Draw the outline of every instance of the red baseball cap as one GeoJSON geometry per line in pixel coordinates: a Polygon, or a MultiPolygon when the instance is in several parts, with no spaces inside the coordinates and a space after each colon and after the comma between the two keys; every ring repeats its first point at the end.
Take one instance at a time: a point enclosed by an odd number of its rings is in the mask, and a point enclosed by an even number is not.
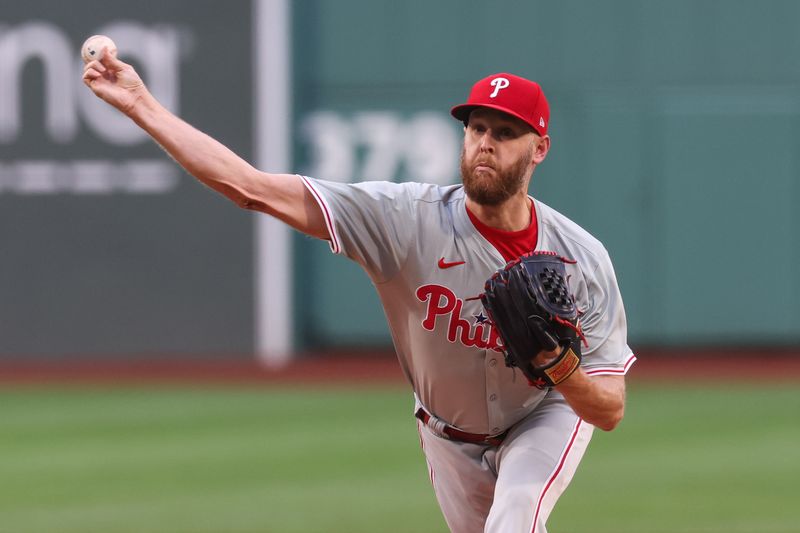
{"type": "Polygon", "coordinates": [[[467,124],[471,111],[478,107],[486,107],[498,110],[519,118],[528,124],[542,136],[546,135],[549,124],[549,105],[539,84],[521,77],[507,73],[497,73],[482,79],[473,85],[467,102],[456,106],[451,109],[451,115],[467,124]]]}

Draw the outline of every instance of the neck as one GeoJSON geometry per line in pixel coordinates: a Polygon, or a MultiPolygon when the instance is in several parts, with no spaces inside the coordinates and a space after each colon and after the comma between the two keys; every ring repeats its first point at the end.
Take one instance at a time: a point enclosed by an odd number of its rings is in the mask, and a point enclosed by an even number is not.
{"type": "Polygon", "coordinates": [[[528,228],[531,222],[531,201],[525,189],[523,189],[503,203],[495,206],[488,206],[476,203],[467,196],[466,203],[467,208],[483,223],[490,227],[505,231],[520,231],[528,228]]]}

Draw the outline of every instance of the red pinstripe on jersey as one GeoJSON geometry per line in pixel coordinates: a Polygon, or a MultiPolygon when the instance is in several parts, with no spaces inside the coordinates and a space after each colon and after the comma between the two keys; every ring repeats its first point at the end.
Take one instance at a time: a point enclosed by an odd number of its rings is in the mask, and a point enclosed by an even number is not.
{"type": "Polygon", "coordinates": [[[321,209],[323,213],[330,238],[330,243],[333,253],[339,254],[341,250],[341,246],[336,234],[329,208],[324,198],[313,186],[306,177],[300,176],[301,180],[314,197],[321,209]]]}
{"type": "Polygon", "coordinates": [[[610,367],[598,367],[585,370],[586,375],[625,375],[636,360],[635,354],[630,354],[629,357],[622,368],[610,367]]]}
{"type": "Polygon", "coordinates": [[[568,443],[563,452],[556,468],[545,485],[536,502],[536,505],[531,533],[537,533],[538,519],[541,509],[542,503],[548,491],[562,472],[567,459],[572,449],[581,427],[584,422],[582,419],[578,419],[568,443]]]}

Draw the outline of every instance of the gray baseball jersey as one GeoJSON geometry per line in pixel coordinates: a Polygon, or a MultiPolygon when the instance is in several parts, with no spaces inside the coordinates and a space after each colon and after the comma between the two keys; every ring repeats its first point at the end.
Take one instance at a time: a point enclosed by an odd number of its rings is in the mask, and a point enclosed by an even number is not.
{"type": "MultiPolygon", "coordinates": [[[[461,185],[443,186],[414,183],[364,182],[353,185],[301,178],[322,209],[331,238],[332,252],[345,255],[361,265],[374,283],[382,303],[402,370],[411,384],[419,402],[430,413],[449,424],[471,433],[498,434],[530,415],[547,393],[531,386],[518,370],[505,366],[497,335],[488,322],[480,301],[471,299],[481,293],[486,279],[507,262],[475,227],[467,214],[464,191],[461,185]]],[[[577,261],[566,267],[570,286],[582,315],[582,328],[589,346],[583,349],[582,367],[589,375],[624,374],[635,359],[626,342],[626,318],[610,258],[602,244],[573,222],[541,202],[534,200],[539,232],[536,249],[552,251],[577,261]]]]}

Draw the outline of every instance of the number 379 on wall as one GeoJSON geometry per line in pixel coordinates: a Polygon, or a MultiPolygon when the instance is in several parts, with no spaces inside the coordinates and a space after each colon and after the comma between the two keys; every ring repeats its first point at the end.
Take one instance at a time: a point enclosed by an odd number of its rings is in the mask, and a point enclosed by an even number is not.
{"type": "Polygon", "coordinates": [[[321,110],[308,113],[301,122],[299,134],[307,155],[307,162],[302,172],[316,178],[345,182],[368,180],[415,181],[443,184],[454,183],[458,176],[458,157],[461,147],[461,129],[449,116],[438,112],[422,111],[408,115],[393,111],[366,111],[347,114],[328,110],[321,110]]]}

